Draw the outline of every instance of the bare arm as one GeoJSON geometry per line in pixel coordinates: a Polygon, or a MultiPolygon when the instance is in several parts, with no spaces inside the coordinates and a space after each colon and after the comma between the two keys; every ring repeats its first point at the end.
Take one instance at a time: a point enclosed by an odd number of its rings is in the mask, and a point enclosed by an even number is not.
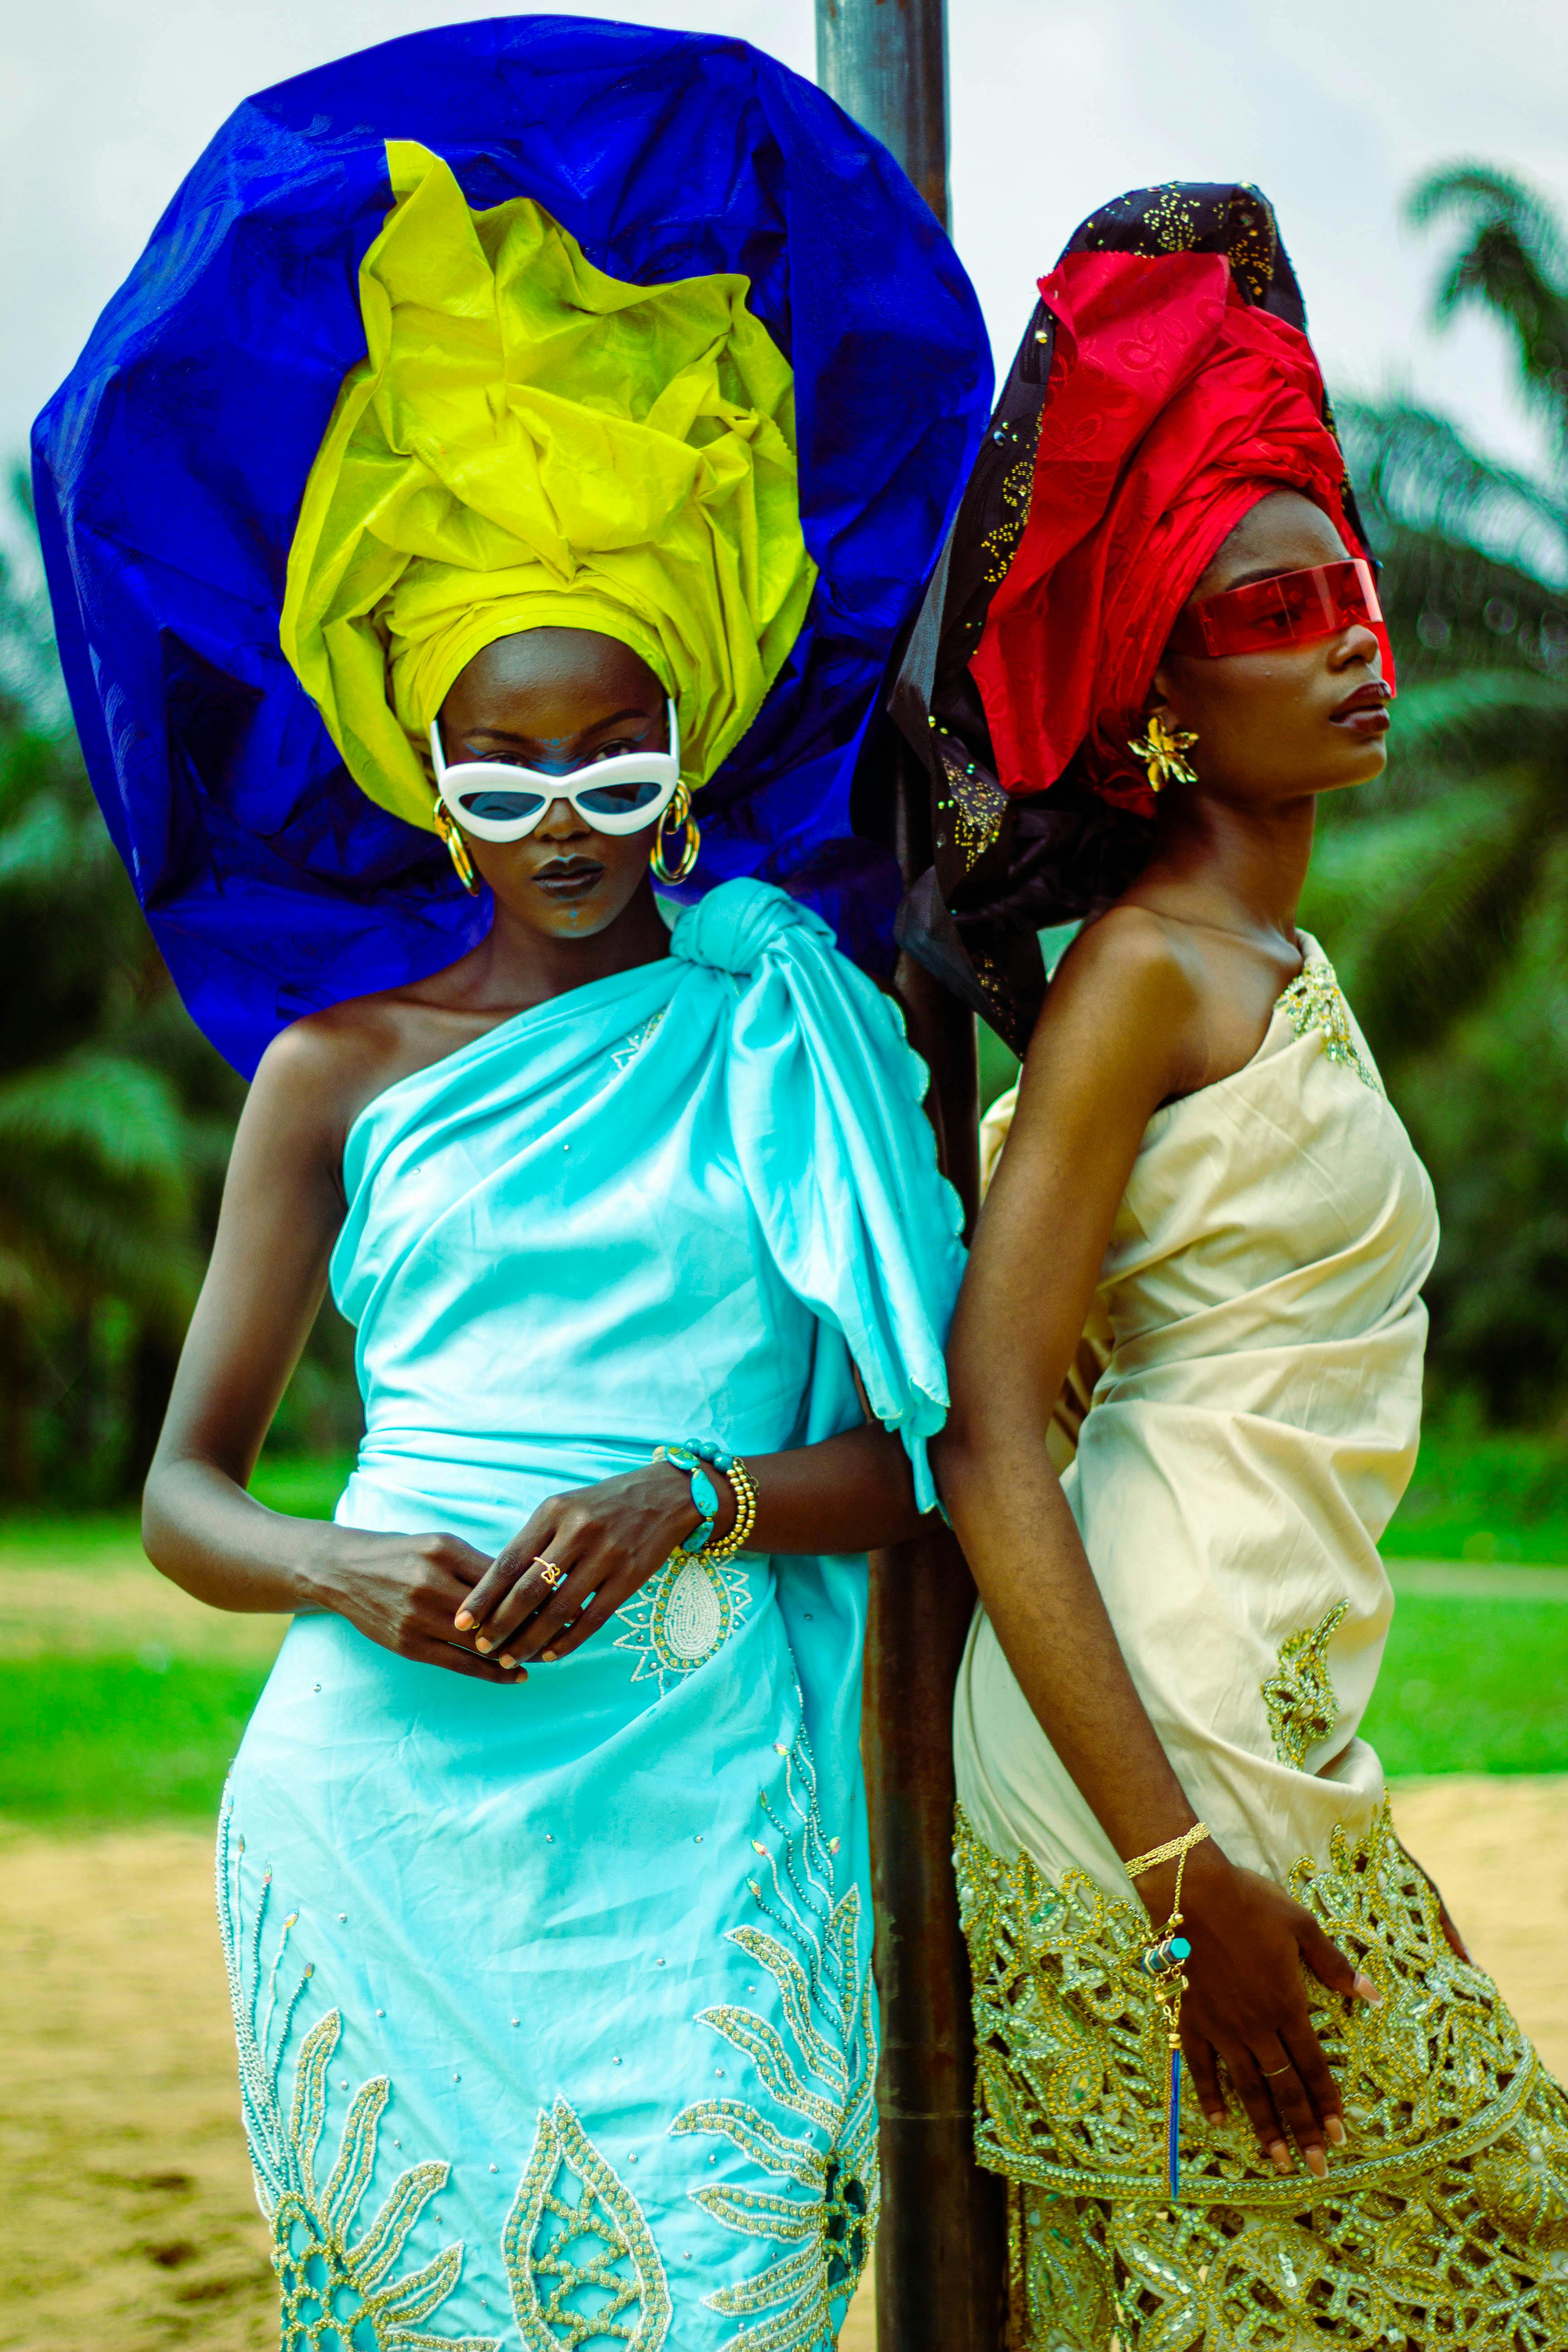
{"type": "MultiPolygon", "coordinates": [[[[1045,1444],[1047,1427],[1089,1313],[1116,1215],[1149,1117],[1163,1101],[1205,1081],[1209,1057],[1203,989],[1148,914],[1130,908],[1089,929],[1062,963],[1027,1053],[1011,1136],[981,1217],[949,1349],[952,1413],[934,1450],[945,1500],[1000,1642],[1029,1704],[1118,1853],[1128,1860],[1191,1828],[1195,1817],[1129,1673],[1045,1444]]],[[[1290,2159],[1274,2111],[1289,2126],[1313,2170],[1323,2168],[1322,2137],[1343,2138],[1342,2108],[1306,2011],[1300,1958],[1334,1990],[1352,1991],[1355,1973],[1304,1910],[1267,1881],[1233,1868],[1212,1842],[1189,1856],[1182,1906],[1194,1950],[1184,2016],[1188,2057],[1206,2113],[1224,2113],[1215,2056],[1220,2055],[1273,2161],[1286,2170],[1290,2159]]],[[[1173,1864],[1137,1880],[1152,1918],[1163,1922],[1174,1891],[1173,1864]]]]}
{"type": "Polygon", "coordinates": [[[237,1131],[211,1265],[192,1321],[145,1492],[142,1528],[147,1555],[172,1580],[205,1602],[234,1611],[333,1611],[396,1653],[492,1680],[511,1680],[453,1636],[451,1619],[489,1560],[456,1535],[380,1535],[274,1513],[249,1497],[245,1486],[324,1294],[329,1256],[344,1213],[339,1174],[346,1104],[363,1092],[354,1043],[329,1025],[306,1023],[279,1038],[264,1058],[237,1131]]]}

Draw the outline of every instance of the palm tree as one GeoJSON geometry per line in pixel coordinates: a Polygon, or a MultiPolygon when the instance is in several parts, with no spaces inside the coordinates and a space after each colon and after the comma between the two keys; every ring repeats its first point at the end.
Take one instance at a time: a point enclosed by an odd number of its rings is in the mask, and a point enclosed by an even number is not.
{"type": "Polygon", "coordinates": [[[1437,1178],[1447,1237],[1432,1290],[1436,1363],[1498,1413],[1535,1418],[1568,1390],[1568,1158],[1562,1118],[1568,1096],[1568,242],[1547,205],[1507,176],[1468,164],[1435,173],[1414,194],[1412,218],[1458,231],[1435,297],[1439,320],[1480,307],[1512,340],[1522,394],[1546,434],[1546,462],[1538,478],[1503,466],[1472,446],[1451,423],[1407,403],[1344,404],[1340,420],[1384,567],[1382,585],[1402,678],[1392,760],[1382,787],[1327,814],[1304,919],[1327,937],[1408,1120],[1437,1178]]]}

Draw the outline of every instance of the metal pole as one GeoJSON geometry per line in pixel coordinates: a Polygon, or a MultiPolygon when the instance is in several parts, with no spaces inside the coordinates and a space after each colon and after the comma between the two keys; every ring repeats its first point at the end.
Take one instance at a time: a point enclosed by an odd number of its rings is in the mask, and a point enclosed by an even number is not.
{"type": "MultiPolygon", "coordinates": [[[[953,1791],[951,1738],[952,1692],[975,1596],[966,1566],[952,1537],[941,1528],[872,1559],[863,1740],[870,1810],[882,2045],[879,2087],[884,2205],[876,2261],[879,2352],[998,2352],[1003,2330],[1004,2273],[1001,2184],[974,2167],[973,2153],[973,2057],[968,1965],[958,1918],[951,1858],[953,1791]]],[[[944,226],[948,226],[945,0],[816,0],[818,83],[893,152],[944,226]]],[[[930,1066],[944,1167],[972,1215],[977,1194],[974,1020],[931,975],[904,957],[896,978],[912,1043],[930,1066]]],[[[899,849],[907,881],[931,862],[926,797],[907,792],[898,812],[899,849]]]]}
{"type": "Polygon", "coordinates": [[[891,151],[945,228],[950,227],[948,187],[947,44],[945,0],[816,0],[817,83],[891,151]]]}

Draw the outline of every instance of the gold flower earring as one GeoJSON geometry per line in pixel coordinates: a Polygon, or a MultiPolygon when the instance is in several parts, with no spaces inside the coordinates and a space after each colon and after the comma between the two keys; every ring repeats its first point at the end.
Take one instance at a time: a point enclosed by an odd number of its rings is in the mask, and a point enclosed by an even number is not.
{"type": "Polygon", "coordinates": [[[438,797],[435,804],[435,821],[437,828],[447,848],[456,873],[465,890],[470,894],[478,894],[481,886],[461,830],[444,800],[438,797]]]}
{"type": "Polygon", "coordinates": [[[1199,741],[1195,732],[1168,729],[1157,712],[1148,719],[1145,737],[1130,739],[1128,746],[1133,756],[1146,766],[1150,789],[1157,793],[1170,782],[1194,783],[1197,780],[1194,771],[1183,755],[1199,741]]]}
{"type": "Polygon", "coordinates": [[[660,814],[649,861],[655,879],[669,886],[687,880],[697,862],[700,841],[700,831],[691,811],[691,795],[687,783],[680,782],[668,808],[660,814]],[[671,869],[667,861],[667,842],[669,838],[679,842],[677,864],[671,869]]]}

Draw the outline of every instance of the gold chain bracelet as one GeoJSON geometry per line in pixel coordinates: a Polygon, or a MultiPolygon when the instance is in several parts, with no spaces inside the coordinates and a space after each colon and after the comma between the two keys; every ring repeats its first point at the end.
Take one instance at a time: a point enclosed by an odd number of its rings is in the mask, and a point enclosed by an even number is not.
{"type": "Polygon", "coordinates": [[[1206,1824],[1199,1820],[1184,1833],[1126,1863],[1124,1868],[1130,1881],[1163,1863],[1184,1857],[1194,1847],[1209,1838],[1211,1833],[1206,1824]]]}
{"type": "Polygon", "coordinates": [[[1186,1860],[1191,1850],[1211,1836],[1206,1824],[1199,1821],[1186,1832],[1124,1864],[1130,1881],[1163,1863],[1176,1860],[1178,1866],[1170,1915],[1163,1928],[1157,1929],[1139,1955],[1138,1967],[1151,1983],[1151,1990],[1161,2015],[1166,2046],[1165,2087],[1166,2113],[1165,2151],[1167,2187],[1173,2204],[1180,2200],[1181,2003],[1188,1984],[1183,1965],[1191,1955],[1191,1943],[1178,1932],[1184,1924],[1181,1906],[1186,1860]]]}

